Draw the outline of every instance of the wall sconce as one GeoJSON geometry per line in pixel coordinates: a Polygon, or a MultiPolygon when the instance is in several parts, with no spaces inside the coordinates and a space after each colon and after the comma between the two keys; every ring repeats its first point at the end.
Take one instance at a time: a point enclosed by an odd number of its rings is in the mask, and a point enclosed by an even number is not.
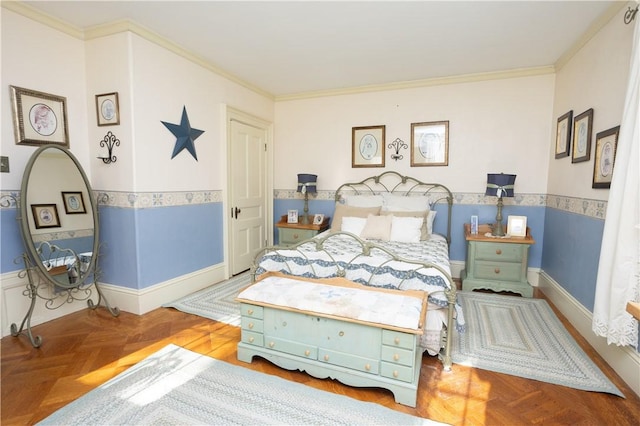
{"type": "Polygon", "coordinates": [[[397,161],[403,159],[403,155],[399,153],[400,149],[408,149],[408,145],[403,141],[399,138],[397,138],[387,146],[389,147],[387,148],[395,150],[395,154],[391,154],[391,158],[397,161]]]}
{"type": "Polygon", "coordinates": [[[308,197],[309,193],[315,194],[317,191],[316,189],[317,175],[309,174],[298,174],[298,181],[297,192],[304,194],[304,214],[302,220],[302,224],[309,224],[310,222],[308,216],[308,197]]]}
{"type": "Polygon", "coordinates": [[[503,216],[502,218],[503,197],[514,197],[514,186],[516,175],[499,173],[501,174],[487,174],[487,185],[485,195],[498,197],[497,204],[497,208],[496,223],[495,223],[492,231],[492,235],[497,236],[504,236],[505,234],[502,222],[503,216]]]}
{"type": "Polygon", "coordinates": [[[114,146],[119,146],[120,142],[113,133],[109,130],[102,141],[100,141],[100,147],[104,148],[106,145],[108,152],[108,157],[96,157],[102,160],[106,164],[108,164],[116,162],[117,158],[113,153],[114,146]]]}

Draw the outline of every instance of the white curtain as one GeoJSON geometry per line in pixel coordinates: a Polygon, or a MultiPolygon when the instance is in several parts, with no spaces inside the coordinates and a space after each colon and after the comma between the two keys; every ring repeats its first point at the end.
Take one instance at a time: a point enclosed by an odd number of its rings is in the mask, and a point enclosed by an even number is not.
{"type": "Polygon", "coordinates": [[[626,310],[626,303],[631,300],[640,301],[640,148],[639,118],[640,88],[640,28],[637,17],[635,24],[630,73],[613,172],[604,228],[597,280],[592,328],[596,334],[607,338],[609,344],[638,347],[638,322],[626,310]]]}

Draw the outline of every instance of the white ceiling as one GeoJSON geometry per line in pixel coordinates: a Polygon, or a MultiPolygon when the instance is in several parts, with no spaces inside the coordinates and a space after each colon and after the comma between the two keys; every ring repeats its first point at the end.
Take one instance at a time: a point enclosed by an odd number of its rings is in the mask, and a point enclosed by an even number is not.
{"type": "Polygon", "coordinates": [[[216,67],[277,97],[305,93],[473,74],[552,66],[577,44],[613,6],[623,7],[627,2],[603,1],[268,1],[138,1],[29,1],[25,3],[80,29],[86,30],[92,27],[124,20],[129,20],[169,40],[216,67]]]}

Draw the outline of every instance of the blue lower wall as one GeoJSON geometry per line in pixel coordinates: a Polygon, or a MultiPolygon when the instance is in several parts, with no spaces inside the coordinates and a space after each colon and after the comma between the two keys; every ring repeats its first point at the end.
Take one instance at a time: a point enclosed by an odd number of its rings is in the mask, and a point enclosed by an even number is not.
{"type": "MultiPolygon", "coordinates": [[[[452,210],[450,260],[455,261],[464,261],[466,257],[466,244],[463,227],[464,223],[469,223],[471,215],[478,215],[480,223],[494,223],[497,209],[494,205],[479,205],[454,204],[452,210]]],[[[507,215],[514,215],[527,216],[527,224],[531,228],[532,236],[536,242],[530,249],[528,267],[540,268],[542,263],[542,250],[544,237],[545,215],[545,206],[522,206],[512,205],[503,207],[503,222],[506,227],[507,215]]],[[[282,199],[274,199],[274,218],[276,222],[290,209],[297,210],[302,214],[303,204],[302,200],[282,199]]],[[[309,214],[321,213],[331,217],[334,210],[334,200],[309,200],[309,214]]],[[[446,235],[446,205],[437,204],[435,209],[438,213],[434,222],[434,232],[446,235]]],[[[278,242],[278,229],[274,227],[274,241],[278,242]]]]}

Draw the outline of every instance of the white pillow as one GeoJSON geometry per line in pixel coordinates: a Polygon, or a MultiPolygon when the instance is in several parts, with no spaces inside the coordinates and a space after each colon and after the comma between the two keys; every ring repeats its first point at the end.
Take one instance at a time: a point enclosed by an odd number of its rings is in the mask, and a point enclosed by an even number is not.
{"type": "Polygon", "coordinates": [[[367,220],[366,218],[354,217],[343,217],[341,225],[341,231],[348,232],[352,233],[358,236],[360,236],[366,224],[367,220]]]}
{"type": "Polygon", "coordinates": [[[384,193],[382,194],[384,201],[383,210],[390,211],[427,211],[430,209],[428,197],[422,196],[405,196],[389,193],[384,193]]]}
{"type": "Polygon", "coordinates": [[[382,195],[352,195],[348,196],[344,196],[346,206],[359,207],[381,207],[384,201],[382,195]]]}
{"type": "Polygon", "coordinates": [[[389,241],[389,239],[391,228],[391,222],[392,216],[375,216],[370,214],[366,220],[366,224],[360,236],[365,239],[376,239],[385,241],[389,241]]]}
{"type": "Polygon", "coordinates": [[[390,241],[404,242],[407,243],[418,243],[421,239],[422,227],[424,219],[421,217],[401,217],[391,216],[392,219],[390,237],[390,241]]]}

